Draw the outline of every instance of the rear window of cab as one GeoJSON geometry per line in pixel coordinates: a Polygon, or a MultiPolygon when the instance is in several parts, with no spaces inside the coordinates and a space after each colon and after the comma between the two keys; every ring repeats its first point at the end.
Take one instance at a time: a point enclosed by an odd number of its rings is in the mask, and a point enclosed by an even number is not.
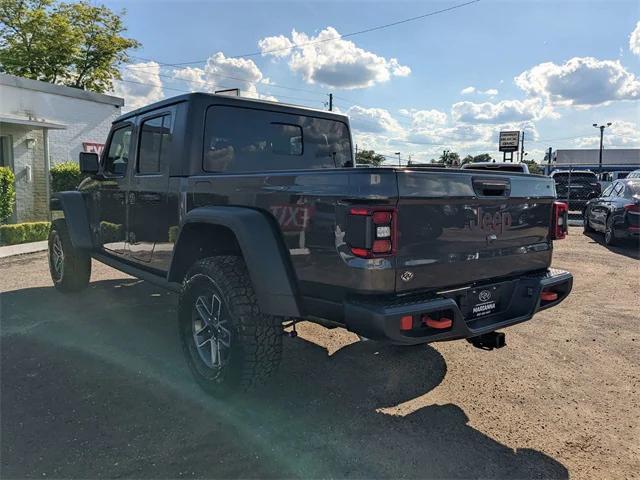
{"type": "Polygon", "coordinates": [[[295,114],[291,114],[234,106],[213,105],[207,109],[205,125],[202,166],[205,172],[240,172],[335,168],[350,166],[352,161],[350,132],[346,124],[340,121],[295,114]]]}

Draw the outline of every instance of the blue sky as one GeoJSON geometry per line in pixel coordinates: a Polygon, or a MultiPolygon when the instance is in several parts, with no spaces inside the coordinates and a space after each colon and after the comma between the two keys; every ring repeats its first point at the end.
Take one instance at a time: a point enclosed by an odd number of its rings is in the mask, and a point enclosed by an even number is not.
{"type": "Polygon", "coordinates": [[[366,1],[278,2],[151,1],[106,1],[111,9],[125,9],[128,34],[142,43],[115,89],[133,107],[186,91],[239,87],[248,95],[322,108],[329,92],[334,92],[336,108],[350,115],[358,148],[373,148],[384,153],[400,152],[417,160],[429,160],[447,147],[463,155],[486,152],[497,155],[496,134],[502,128],[524,129],[530,142],[524,143],[530,158],[541,159],[545,148],[595,147],[598,133],[591,123],[614,122],[605,134],[608,147],[640,147],[640,1],[507,1],[483,0],[457,9],[396,26],[346,38],[338,36],[459,5],[466,0],[452,1],[396,2],[366,1]],[[232,57],[255,52],[264,53],[242,58],[232,57]],[[174,64],[199,61],[185,66],[174,64]]]}

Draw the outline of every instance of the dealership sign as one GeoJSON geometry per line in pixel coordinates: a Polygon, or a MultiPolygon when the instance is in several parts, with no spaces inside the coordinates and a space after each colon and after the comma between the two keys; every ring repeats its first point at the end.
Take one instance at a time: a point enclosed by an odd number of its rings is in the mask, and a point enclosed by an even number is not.
{"type": "Polygon", "coordinates": [[[504,152],[514,152],[519,150],[520,138],[520,131],[501,131],[499,135],[499,151],[504,152]]]}

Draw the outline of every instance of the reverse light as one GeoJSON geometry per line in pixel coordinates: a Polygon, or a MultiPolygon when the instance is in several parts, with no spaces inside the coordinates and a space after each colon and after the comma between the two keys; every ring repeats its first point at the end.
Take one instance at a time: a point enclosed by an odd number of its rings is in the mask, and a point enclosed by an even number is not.
{"type": "Polygon", "coordinates": [[[346,241],[349,246],[353,255],[364,258],[370,258],[395,254],[396,240],[396,211],[392,208],[379,208],[354,207],[349,210],[347,221],[346,241]]]}
{"type": "Polygon", "coordinates": [[[552,212],[550,232],[550,236],[552,240],[557,240],[564,239],[568,232],[568,206],[566,202],[555,201],[552,206],[552,212]]]}

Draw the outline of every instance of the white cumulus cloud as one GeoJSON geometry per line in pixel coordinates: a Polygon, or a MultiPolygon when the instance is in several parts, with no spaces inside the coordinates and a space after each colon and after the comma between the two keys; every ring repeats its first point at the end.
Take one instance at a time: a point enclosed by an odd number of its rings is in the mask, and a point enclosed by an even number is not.
{"type": "Polygon", "coordinates": [[[428,127],[434,125],[444,125],[447,121],[447,114],[436,109],[426,110],[421,110],[413,109],[409,110],[405,109],[400,109],[399,113],[410,118],[412,123],[412,127],[415,128],[428,127]]]}
{"type": "Polygon", "coordinates": [[[632,100],[640,98],[640,82],[633,73],[627,71],[619,61],[607,60],[601,60],[591,57],[575,57],[560,65],[550,62],[541,63],[515,77],[516,84],[530,96],[543,98],[551,103],[568,106],[589,107],[594,105],[605,104],[615,100],[632,100]]]}
{"type": "Polygon", "coordinates": [[[403,130],[397,120],[395,120],[387,110],[380,108],[365,108],[356,105],[348,109],[346,113],[350,118],[350,122],[353,129],[361,132],[378,133],[398,133],[403,130]]]}
{"type": "Polygon", "coordinates": [[[636,55],[640,56],[640,21],[636,24],[635,28],[630,35],[629,42],[629,47],[630,51],[636,55]]]}
{"type": "Polygon", "coordinates": [[[254,98],[276,99],[269,95],[263,95],[258,92],[258,85],[268,83],[261,71],[253,60],[241,58],[228,58],[220,51],[209,57],[204,68],[190,67],[180,68],[173,71],[173,76],[186,81],[191,91],[202,91],[211,92],[231,88],[239,88],[242,96],[254,98]]]}
{"type": "Polygon", "coordinates": [[[493,88],[485,90],[481,90],[477,89],[473,86],[469,86],[464,88],[460,91],[460,94],[464,95],[468,95],[476,93],[482,95],[492,96],[496,96],[499,93],[497,89],[493,88]]]}
{"type": "Polygon", "coordinates": [[[458,121],[468,123],[491,123],[495,124],[502,123],[524,121],[540,118],[543,111],[543,105],[541,101],[537,99],[528,99],[523,101],[517,100],[505,100],[495,103],[489,102],[477,103],[466,101],[456,103],[452,105],[452,117],[458,121]]]}
{"type": "Polygon", "coordinates": [[[124,110],[128,111],[134,109],[139,108],[163,99],[164,98],[163,85],[160,75],[160,65],[152,61],[133,64],[121,71],[122,81],[115,81],[114,86],[113,93],[125,99],[125,103],[124,110]]]}
{"type": "Polygon", "coordinates": [[[220,51],[209,57],[204,68],[192,67],[181,68],[173,70],[173,77],[186,81],[189,88],[193,91],[213,92],[220,89],[239,88],[242,96],[253,98],[276,100],[273,96],[259,93],[258,85],[268,83],[258,66],[251,59],[237,58],[228,58],[220,51]]]}
{"type": "Polygon", "coordinates": [[[288,58],[288,64],[291,71],[301,75],[307,83],[325,85],[331,87],[349,89],[362,88],[389,81],[394,76],[408,76],[411,71],[409,67],[402,65],[394,58],[388,59],[356,46],[352,41],[341,39],[338,31],[332,27],[327,27],[314,36],[292,30],[291,39],[282,35],[264,38],[258,42],[259,47],[264,55],[270,55],[280,58],[288,58]],[[299,48],[288,48],[298,44],[299,48]]]}

